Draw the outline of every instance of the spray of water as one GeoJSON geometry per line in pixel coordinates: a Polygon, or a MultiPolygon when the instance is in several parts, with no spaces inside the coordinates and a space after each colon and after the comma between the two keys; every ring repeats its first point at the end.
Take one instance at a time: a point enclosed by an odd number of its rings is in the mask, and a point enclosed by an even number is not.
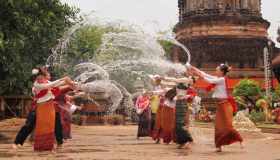
{"type": "MultiPolygon", "coordinates": [[[[161,45],[158,43],[159,37],[145,33],[142,29],[133,25],[124,25],[123,22],[104,21],[89,14],[82,19],[85,19],[68,30],[61,39],[58,40],[59,44],[52,49],[52,53],[47,60],[46,64],[53,66],[64,66],[66,62],[64,53],[67,48],[69,43],[74,36],[76,31],[86,25],[91,25],[94,21],[94,25],[107,26],[115,28],[126,28],[126,32],[114,33],[108,33],[103,36],[102,44],[93,58],[86,63],[81,63],[74,67],[74,71],[73,78],[82,84],[81,89],[87,93],[88,97],[93,97],[97,94],[104,93],[104,95],[112,103],[105,108],[111,114],[119,108],[124,108],[124,105],[129,113],[133,105],[132,104],[132,97],[129,92],[133,92],[133,85],[135,80],[139,77],[145,81],[145,84],[149,84],[149,80],[148,75],[155,74],[165,75],[170,72],[174,72],[179,75],[184,74],[186,70],[184,65],[180,64],[175,64],[165,59],[165,53],[161,45]]],[[[183,48],[188,55],[188,61],[190,61],[190,55],[188,50],[171,36],[162,36],[161,39],[169,41],[183,48]]]]}
{"type": "Polygon", "coordinates": [[[83,84],[80,86],[82,90],[86,93],[87,93],[88,97],[92,97],[94,99],[106,99],[109,103],[108,104],[103,106],[105,111],[109,112],[107,113],[109,114],[114,113],[118,108],[120,104],[122,99],[123,99],[123,95],[119,88],[115,85],[109,81],[102,80],[98,80],[96,81],[91,82],[84,84],[83,84]],[[97,98],[97,94],[99,97],[97,98]]]}
{"type": "Polygon", "coordinates": [[[173,32],[169,32],[169,33],[162,34],[158,34],[158,35],[157,39],[162,40],[168,41],[177,46],[178,46],[183,49],[187,56],[188,57],[187,62],[189,65],[191,62],[191,54],[188,48],[177,40],[176,40],[175,36],[173,32]]]}
{"type": "Polygon", "coordinates": [[[47,58],[46,65],[53,66],[59,66],[65,63],[64,59],[63,55],[64,56],[65,51],[68,47],[69,43],[70,42],[72,37],[76,32],[79,29],[83,26],[88,25],[90,25],[92,21],[94,21],[99,22],[99,18],[95,17],[93,13],[96,13],[93,11],[88,14],[80,16],[82,17],[79,22],[78,22],[73,26],[67,30],[65,32],[61,38],[57,40],[58,42],[56,46],[51,49],[51,55],[47,58]]]}
{"type": "Polygon", "coordinates": [[[124,82],[131,83],[129,84],[120,83],[131,91],[132,80],[133,82],[139,77],[142,79],[146,80],[149,74],[156,74],[165,75],[170,72],[174,72],[179,75],[183,75],[186,71],[185,66],[181,64],[175,64],[165,58],[165,52],[162,47],[158,42],[158,39],[154,36],[141,32],[123,32],[119,33],[108,33],[103,36],[102,44],[98,52],[92,60],[93,62],[101,65],[111,76],[111,78],[119,82],[119,77],[124,78],[129,78],[124,82]],[[126,77],[121,76],[122,74],[126,74],[126,77]]]}
{"type": "Polygon", "coordinates": [[[85,83],[92,82],[98,80],[109,80],[109,75],[107,71],[105,70],[100,66],[96,64],[90,63],[83,63],[76,65],[74,68],[74,73],[75,81],[76,81],[80,82],[84,84],[85,83]]]}

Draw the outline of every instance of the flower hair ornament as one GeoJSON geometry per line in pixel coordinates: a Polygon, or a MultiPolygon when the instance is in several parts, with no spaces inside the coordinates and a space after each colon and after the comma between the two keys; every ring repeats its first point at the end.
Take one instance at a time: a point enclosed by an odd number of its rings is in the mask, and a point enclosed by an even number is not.
{"type": "Polygon", "coordinates": [[[37,75],[39,73],[39,69],[35,68],[33,69],[32,70],[32,75],[37,75]]]}
{"type": "Polygon", "coordinates": [[[233,68],[226,63],[222,63],[222,65],[221,63],[219,67],[224,68],[224,67],[227,68],[227,72],[230,72],[232,69],[233,68]]]}

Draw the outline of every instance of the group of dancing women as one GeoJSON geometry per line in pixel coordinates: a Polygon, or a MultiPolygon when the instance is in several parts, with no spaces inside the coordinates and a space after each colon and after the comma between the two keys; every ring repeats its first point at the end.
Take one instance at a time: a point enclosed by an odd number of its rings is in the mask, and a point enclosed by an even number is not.
{"type": "Polygon", "coordinates": [[[23,127],[21,128],[16,136],[13,146],[14,150],[22,147],[27,137],[33,133],[34,144],[33,145],[34,151],[54,151],[55,148],[60,147],[67,139],[71,139],[71,117],[72,113],[81,108],[75,98],[75,97],[81,93],[77,91],[77,87],[76,83],[72,81],[69,77],[65,77],[54,81],[50,81],[51,77],[47,67],[39,67],[32,70],[33,85],[32,89],[33,97],[32,107],[27,117],[27,119],[23,127]]]}
{"type": "MultiPolygon", "coordinates": [[[[32,70],[33,80],[33,86],[32,90],[33,96],[33,103],[25,124],[19,131],[14,141],[13,148],[16,149],[22,146],[29,135],[34,132],[34,142],[33,147],[35,151],[54,151],[54,149],[61,146],[66,140],[71,138],[71,116],[74,111],[81,109],[81,104],[75,99],[83,93],[79,91],[77,84],[67,77],[52,81],[47,67],[39,67],[32,70]]],[[[195,82],[195,78],[172,78],[168,77],[154,76],[153,79],[154,87],[153,91],[148,91],[144,90],[142,94],[138,97],[135,103],[136,109],[139,119],[137,138],[150,136],[157,143],[162,143],[169,144],[172,142],[178,144],[178,148],[191,148],[191,144],[195,141],[191,136],[189,124],[189,115],[188,108],[193,102],[196,92],[192,86],[195,82]],[[176,86],[172,88],[164,88],[162,85],[162,80],[176,83],[176,86]]],[[[196,76],[204,80],[209,83],[208,90],[213,89],[213,98],[217,100],[217,105],[215,123],[215,144],[217,152],[221,152],[223,146],[238,142],[242,145],[243,140],[240,134],[233,127],[232,123],[233,117],[233,113],[237,111],[236,103],[228,91],[228,80],[227,75],[230,70],[229,65],[222,64],[217,67],[215,76],[209,75],[195,67],[188,64],[186,67],[188,71],[192,76],[196,76]]]]}
{"type": "MultiPolygon", "coordinates": [[[[144,90],[142,95],[137,98],[135,105],[139,118],[137,138],[144,137],[152,137],[155,143],[162,143],[169,144],[173,142],[177,144],[179,149],[186,148],[190,149],[194,141],[191,134],[189,124],[189,114],[188,109],[192,103],[196,93],[195,89],[191,86],[195,83],[195,78],[173,78],[157,76],[152,76],[154,87],[153,91],[148,91],[144,90]],[[175,82],[176,86],[172,88],[164,88],[161,84],[162,80],[166,81],[175,82]]],[[[217,103],[215,121],[215,146],[217,152],[222,152],[222,147],[237,142],[243,147],[243,140],[238,131],[234,129],[232,123],[233,115],[237,110],[237,106],[234,99],[228,91],[228,80],[227,75],[231,68],[226,64],[222,64],[217,67],[215,76],[208,74],[187,63],[186,68],[189,74],[200,78],[209,83],[209,87],[207,87],[207,91],[213,90],[213,97],[217,103]]]]}

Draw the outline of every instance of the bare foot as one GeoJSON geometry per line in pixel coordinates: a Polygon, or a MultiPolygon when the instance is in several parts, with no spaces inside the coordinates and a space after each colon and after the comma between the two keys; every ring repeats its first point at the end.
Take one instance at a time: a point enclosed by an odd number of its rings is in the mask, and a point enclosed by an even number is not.
{"type": "Polygon", "coordinates": [[[56,149],[54,149],[49,152],[52,154],[56,154],[56,149]]]}
{"type": "Polygon", "coordinates": [[[240,143],[240,148],[243,149],[246,147],[244,145],[241,141],[240,143]]]}
{"type": "Polygon", "coordinates": [[[176,148],[181,149],[185,146],[185,144],[181,144],[176,148]]]}
{"type": "Polygon", "coordinates": [[[216,152],[222,152],[222,148],[221,147],[217,147],[219,148],[216,148],[216,152]]]}
{"type": "Polygon", "coordinates": [[[160,144],[160,139],[157,139],[155,143],[156,144],[160,144]]]}
{"type": "Polygon", "coordinates": [[[185,148],[189,150],[190,149],[191,149],[193,143],[187,143],[185,148]]]}
{"type": "Polygon", "coordinates": [[[15,144],[13,144],[12,147],[12,149],[17,150],[18,148],[19,147],[15,144]]]}
{"type": "Polygon", "coordinates": [[[55,149],[59,149],[63,147],[63,144],[57,144],[57,148],[55,149]]]}

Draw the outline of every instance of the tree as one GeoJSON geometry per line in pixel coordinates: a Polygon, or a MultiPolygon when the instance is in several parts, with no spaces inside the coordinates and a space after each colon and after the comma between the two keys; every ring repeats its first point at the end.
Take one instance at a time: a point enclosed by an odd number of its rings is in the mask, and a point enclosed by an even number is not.
{"type": "Polygon", "coordinates": [[[258,83],[252,80],[246,79],[242,80],[241,80],[238,85],[234,87],[233,94],[236,97],[241,97],[245,99],[248,102],[255,107],[255,101],[257,98],[258,97],[262,95],[261,93],[261,89],[258,83]]]}
{"type": "Polygon", "coordinates": [[[159,42],[163,48],[165,52],[165,56],[169,59],[172,59],[171,55],[172,51],[173,47],[174,49],[174,44],[169,41],[163,40],[159,40],[159,42]]]}
{"type": "Polygon", "coordinates": [[[4,0],[0,2],[0,54],[1,52],[0,61],[0,95],[19,94],[27,94],[30,89],[31,83],[30,79],[31,75],[31,71],[34,66],[44,64],[47,58],[50,54],[50,49],[57,43],[57,39],[61,37],[66,29],[72,26],[78,19],[77,13],[80,11],[65,4],[63,4],[58,0],[4,0]]]}
{"type": "Polygon", "coordinates": [[[86,25],[77,30],[77,31],[73,36],[71,39],[69,46],[65,53],[66,57],[64,57],[68,60],[66,60],[67,64],[72,66],[77,64],[81,62],[87,61],[92,58],[93,58],[102,43],[102,39],[103,35],[110,32],[115,33],[123,32],[128,31],[124,28],[119,28],[110,26],[92,25],[86,25]]]}

